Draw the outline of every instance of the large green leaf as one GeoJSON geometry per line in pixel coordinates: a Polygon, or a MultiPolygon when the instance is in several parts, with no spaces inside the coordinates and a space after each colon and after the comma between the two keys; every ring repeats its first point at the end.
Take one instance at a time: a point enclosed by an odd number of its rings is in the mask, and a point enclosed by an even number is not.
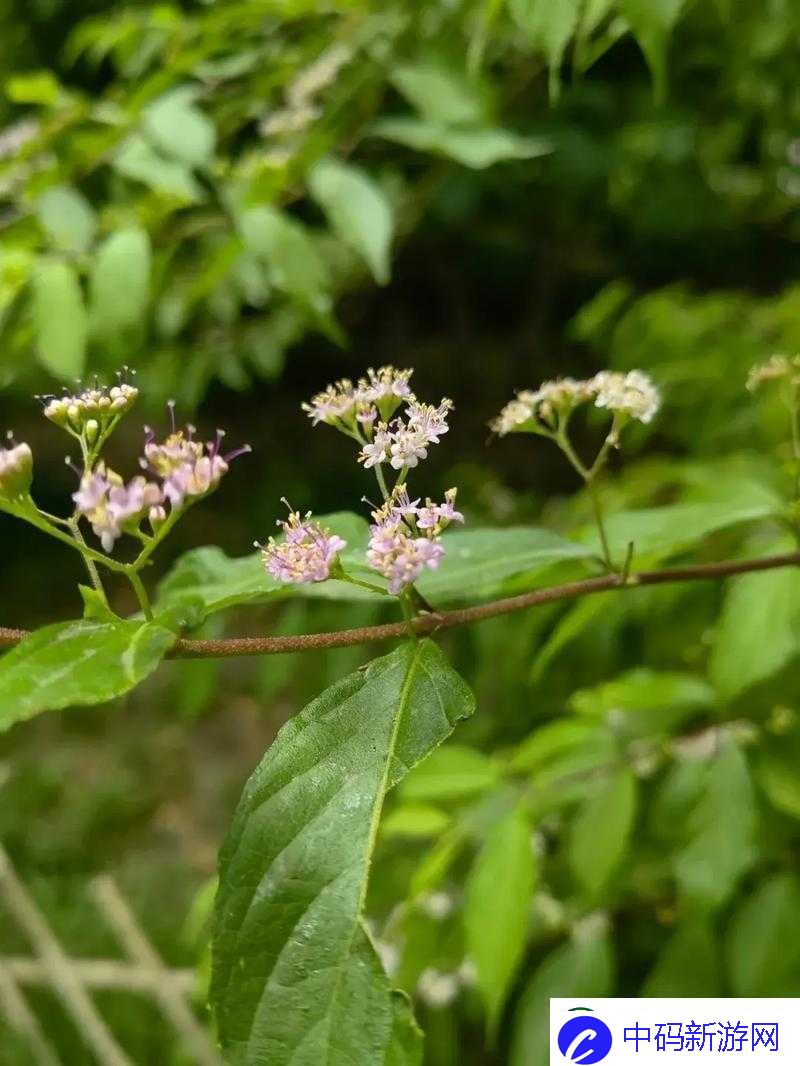
{"type": "Polygon", "coordinates": [[[495,1034],[510,985],[526,947],[535,875],[531,825],[524,811],[517,806],[493,826],[467,881],[464,918],[468,953],[476,967],[478,984],[486,1001],[488,1030],[495,1034]]]}
{"type": "Polygon", "coordinates": [[[733,699],[756,683],[766,680],[795,658],[800,650],[800,572],[796,569],[782,569],[743,575],[729,582],[719,622],[709,665],[710,678],[725,699],[733,699]]]}
{"type": "Polygon", "coordinates": [[[160,625],[133,621],[106,623],[76,621],[52,625],[36,631],[19,645],[0,659],[0,729],[6,729],[14,723],[31,717],[42,711],[78,705],[101,703],[126,693],[153,671],[174,642],[175,634],[160,625]]]}
{"type": "MultiPolygon", "coordinates": [[[[283,728],[246,786],[221,856],[211,995],[223,1047],[233,1064],[284,1066],[325,1062],[327,1066],[372,1066],[398,1060],[392,1019],[409,1035],[409,1010],[390,988],[362,926],[368,873],[384,796],[419,761],[449,735],[456,721],[472,712],[473,697],[433,643],[428,640],[406,644],[331,687],[283,728]]],[[[417,1061],[416,1040],[406,1041],[406,1059],[417,1061]]]]}
{"type": "Polygon", "coordinates": [[[94,210],[82,194],[71,186],[59,185],[47,189],[39,199],[36,206],[38,220],[50,238],[52,243],[58,250],[73,253],[87,252],[96,231],[97,221],[94,210]]]}
{"type": "Polygon", "coordinates": [[[734,743],[728,740],[706,769],[702,792],[689,818],[688,841],[675,857],[675,872],[683,893],[688,899],[699,906],[711,909],[722,905],[729,897],[741,877],[754,861],[756,820],[755,799],[746,758],[734,743]]]}
{"type": "Polygon", "coordinates": [[[150,242],[147,232],[137,226],[116,231],[107,238],[97,250],[90,276],[90,312],[93,331],[100,337],[113,337],[117,331],[133,328],[142,321],[147,309],[151,262],[150,242]]]}
{"type": "Polygon", "coordinates": [[[390,251],[394,225],[392,205],[380,187],[362,169],[331,158],[320,160],[310,171],[308,178],[310,192],[323,209],[333,230],[348,244],[362,256],[378,284],[387,284],[390,274],[390,251]]]}
{"type": "Polygon", "coordinates": [[[43,258],[37,264],[32,275],[32,315],[36,338],[37,358],[49,371],[62,380],[71,381],[82,374],[85,365],[87,332],[87,317],[78,276],[71,264],[55,258],[43,258]]]}
{"type": "Polygon", "coordinates": [[[597,916],[592,916],[576,927],[571,938],[551,952],[534,973],[520,998],[513,1024],[511,1050],[509,1061],[510,1066],[546,1066],[550,1062],[549,1047],[549,1001],[551,997],[575,998],[577,1005],[582,997],[604,997],[613,994],[615,978],[615,967],[613,947],[605,920],[597,916]]]}

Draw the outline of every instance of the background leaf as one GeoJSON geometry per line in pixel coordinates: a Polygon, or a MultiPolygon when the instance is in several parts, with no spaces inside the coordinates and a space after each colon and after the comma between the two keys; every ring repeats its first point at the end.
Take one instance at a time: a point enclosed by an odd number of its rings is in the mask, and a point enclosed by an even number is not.
{"type": "Polygon", "coordinates": [[[392,206],[380,187],[362,169],[329,157],[318,162],[309,174],[310,193],[323,209],[333,230],[364,259],[378,284],[385,284],[389,281],[391,243],[394,226],[392,206]]]}
{"type": "Polygon", "coordinates": [[[714,908],[720,906],[727,900],[742,875],[752,863],[755,852],[755,810],[753,789],[746,760],[739,748],[729,740],[706,769],[703,791],[690,817],[688,842],[675,859],[675,872],[683,893],[700,907],[714,908]]]}
{"type": "Polygon", "coordinates": [[[58,185],[47,189],[40,197],[37,204],[37,216],[42,227],[47,233],[56,250],[73,253],[87,252],[96,231],[97,223],[95,213],[90,204],[82,194],[70,186],[58,185]]]}
{"type": "Polygon", "coordinates": [[[494,825],[467,879],[464,917],[468,954],[477,969],[477,979],[486,1003],[488,1030],[493,1034],[497,1032],[501,1012],[513,978],[525,951],[534,883],[536,874],[532,846],[532,829],[525,814],[518,806],[494,825]]]}
{"type": "Polygon", "coordinates": [[[603,891],[627,849],[636,813],[637,794],[635,777],[626,769],[611,773],[587,799],[575,817],[569,836],[568,855],[571,868],[576,879],[589,895],[596,896],[603,891]]]}
{"type": "Polygon", "coordinates": [[[142,323],[148,304],[151,263],[150,241],[146,231],[136,227],[117,231],[109,236],[97,250],[90,276],[90,310],[92,330],[102,337],[114,337],[116,331],[130,329],[142,323]]]}
{"type": "Polygon", "coordinates": [[[78,277],[73,267],[67,262],[52,258],[39,259],[32,276],[32,315],[36,338],[36,348],[39,361],[53,374],[62,380],[70,381],[82,374],[86,360],[87,318],[78,277]]]}

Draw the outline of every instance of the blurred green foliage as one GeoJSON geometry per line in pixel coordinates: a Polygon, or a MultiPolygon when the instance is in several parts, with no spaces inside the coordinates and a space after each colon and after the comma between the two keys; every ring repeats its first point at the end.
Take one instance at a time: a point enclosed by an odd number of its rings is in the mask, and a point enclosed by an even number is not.
{"type": "MultiPolygon", "coordinates": [[[[209,543],[239,555],[272,522],[281,491],[320,511],[354,507],[363,488],[346,455],[302,425],[298,401],[329,379],[391,358],[457,401],[455,427],[430,476],[459,484],[470,526],[532,522],[572,535],[590,524],[590,503],[544,447],[516,438],[484,450],[485,424],[514,388],[604,365],[645,368],[665,390],[665,408],[605,488],[620,542],[633,536],[646,559],[718,558],[783,550],[786,533],[766,514],[793,491],[785,409],[772,395],[745,396],[746,369],[775,349],[798,349],[798,5],[790,0],[697,2],[319,3],[243,1],[159,6],[0,0],[0,372],[4,414],[38,443],[23,397],[84,373],[134,364],[150,397],[172,396],[240,429],[261,451],[259,478],[238,499],[222,495],[175,550],[209,543]]],[[[397,983],[415,996],[430,1066],[544,1066],[548,996],[800,994],[799,881],[800,749],[797,577],[781,570],[715,583],[634,590],[485,622],[442,641],[477,693],[478,713],[401,784],[383,821],[367,910],[397,983]]],[[[121,707],[32,722],[2,739],[2,837],[64,941],[98,955],[112,948],[87,909],[82,879],[100,868],[118,871],[165,958],[204,967],[203,930],[187,940],[181,929],[192,892],[202,890],[242,783],[279,724],[325,687],[370,658],[366,648],[240,664],[170,663],[121,707]]],[[[5,623],[32,625],[74,615],[73,575],[54,554],[4,527],[0,576],[5,623]]],[[[372,604],[293,602],[210,618],[205,632],[295,632],[376,622],[384,615],[372,604]]],[[[134,1061],[175,1063],[182,1053],[140,1003],[103,1004],[134,1061]]],[[[67,1063],[85,1061],[79,1039],[48,996],[34,1004],[67,1063]]],[[[42,435],[36,474],[48,495],[64,491],[63,470],[42,435]]],[[[25,952],[17,931],[3,922],[2,951],[25,952]]],[[[24,1063],[26,1052],[1,1033],[7,1062],[24,1063]]]]}

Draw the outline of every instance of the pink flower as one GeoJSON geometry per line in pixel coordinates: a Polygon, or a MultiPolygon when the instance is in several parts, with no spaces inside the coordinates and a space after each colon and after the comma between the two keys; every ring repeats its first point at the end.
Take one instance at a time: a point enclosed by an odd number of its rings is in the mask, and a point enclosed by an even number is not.
{"type": "Polygon", "coordinates": [[[426,537],[414,537],[403,526],[372,525],[367,555],[368,565],[387,579],[389,592],[396,596],[418,578],[425,568],[436,569],[445,552],[441,544],[426,537]]]}
{"type": "Polygon", "coordinates": [[[94,532],[100,539],[104,550],[108,553],[112,551],[116,541],[127,531],[133,532],[151,510],[160,506],[163,498],[161,487],[141,476],[135,477],[126,485],[118,474],[100,462],[96,470],[83,477],[78,491],[72,495],[79,513],[88,519],[94,532]]]}
{"type": "Polygon", "coordinates": [[[339,553],[347,545],[343,539],[322,527],[318,522],[311,520],[311,511],[302,518],[298,512],[291,511],[287,520],[278,522],[284,533],[284,540],[278,541],[271,537],[266,546],[262,546],[262,556],[266,571],[281,583],[317,583],[329,578],[331,569],[339,553]]]}
{"type": "Polygon", "coordinates": [[[173,432],[162,442],[156,442],[152,430],[146,427],[146,438],[143,458],[139,461],[143,469],[150,470],[163,479],[163,494],[174,509],[182,507],[187,497],[198,498],[214,490],[228,469],[231,460],[252,450],[248,444],[224,456],[219,452],[225,431],[217,430],[215,441],[204,444],[194,439],[195,428],[188,424],[185,431],[175,431],[173,414],[173,432]]]}

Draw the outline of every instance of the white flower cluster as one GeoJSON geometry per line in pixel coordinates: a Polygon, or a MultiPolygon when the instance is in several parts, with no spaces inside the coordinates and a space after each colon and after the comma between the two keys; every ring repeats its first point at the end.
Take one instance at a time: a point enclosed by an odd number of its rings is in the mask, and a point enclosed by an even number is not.
{"type": "Polygon", "coordinates": [[[360,379],[356,385],[348,379],[343,379],[329,386],[302,406],[316,426],[321,422],[331,425],[351,435],[356,433],[359,425],[369,425],[389,419],[403,401],[413,401],[414,397],[408,384],[413,370],[398,370],[390,366],[385,366],[376,370],[368,369],[367,376],[360,379]]]}
{"type": "Polygon", "coordinates": [[[499,415],[491,424],[491,428],[500,436],[513,432],[550,433],[579,406],[588,402],[623,417],[649,423],[660,407],[660,395],[658,390],[645,372],[634,370],[626,373],[605,370],[586,380],[567,378],[545,382],[535,391],[527,390],[519,392],[517,397],[503,408],[499,415]]]}
{"type": "Polygon", "coordinates": [[[794,386],[800,386],[800,355],[790,356],[782,354],[775,354],[767,362],[752,367],[749,373],[746,386],[749,391],[754,391],[762,385],[770,381],[783,380],[794,386]]]}

